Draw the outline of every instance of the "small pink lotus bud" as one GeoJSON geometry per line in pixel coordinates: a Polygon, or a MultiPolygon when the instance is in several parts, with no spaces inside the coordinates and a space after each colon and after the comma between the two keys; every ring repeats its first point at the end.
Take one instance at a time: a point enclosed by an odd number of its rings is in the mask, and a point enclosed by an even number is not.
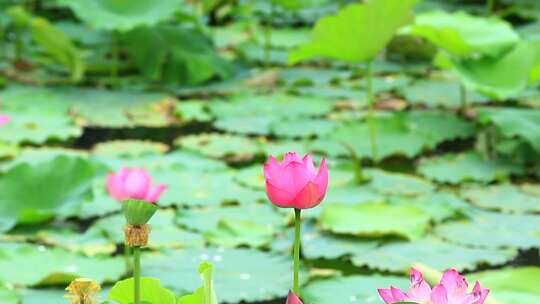
{"type": "Polygon", "coordinates": [[[289,152],[284,156],[284,160],[280,163],[271,155],[268,160],[263,169],[266,185],[266,192],[268,197],[272,203],[279,207],[286,208],[307,209],[317,206],[322,200],[326,193],[328,182],[328,170],[325,159],[322,160],[318,172],[314,166],[310,155],[306,154],[302,159],[294,152],[289,152]]]}

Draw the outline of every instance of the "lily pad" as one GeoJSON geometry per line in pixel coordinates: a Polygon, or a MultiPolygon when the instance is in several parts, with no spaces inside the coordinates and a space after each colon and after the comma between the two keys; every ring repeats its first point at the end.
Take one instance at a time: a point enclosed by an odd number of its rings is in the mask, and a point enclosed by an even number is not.
{"type": "Polygon", "coordinates": [[[268,135],[270,132],[270,125],[275,118],[254,116],[256,117],[225,117],[217,119],[214,124],[216,128],[233,133],[245,134],[264,135],[268,135]]]}
{"type": "Polygon", "coordinates": [[[43,144],[49,140],[58,141],[66,141],[70,139],[78,137],[82,135],[82,129],[74,125],[70,117],[66,114],[56,114],[42,115],[28,111],[23,112],[7,112],[11,119],[9,123],[3,126],[0,135],[0,141],[11,143],[24,143],[43,144]]]}
{"type": "Polygon", "coordinates": [[[268,244],[272,241],[274,233],[273,227],[258,223],[257,221],[249,220],[235,220],[221,219],[215,228],[207,231],[203,234],[206,240],[213,244],[231,248],[238,247],[242,245],[246,245],[250,247],[262,247],[268,244]]]}
{"type": "Polygon", "coordinates": [[[180,210],[177,214],[176,223],[189,229],[194,231],[201,232],[209,231],[215,228],[221,220],[232,221],[252,221],[256,219],[256,223],[264,226],[268,228],[275,227],[284,227],[287,221],[281,213],[276,212],[275,208],[268,204],[246,204],[246,205],[223,207],[214,207],[202,209],[180,210]]]}
{"type": "Polygon", "coordinates": [[[505,212],[536,212],[540,211],[540,199],[536,193],[528,192],[526,187],[522,187],[510,184],[502,184],[485,187],[473,187],[466,189],[462,194],[463,196],[477,206],[488,209],[499,210],[505,212]]]}
{"type": "Polygon", "coordinates": [[[368,185],[377,191],[386,194],[396,194],[408,196],[413,196],[428,193],[434,191],[434,186],[428,181],[418,177],[411,175],[399,173],[393,173],[376,169],[366,170],[366,175],[370,177],[371,179],[368,185]]]}
{"type": "MultiPolygon", "coordinates": [[[[414,105],[421,104],[431,107],[438,107],[459,108],[461,105],[460,86],[457,81],[439,80],[431,80],[420,80],[415,82],[411,85],[400,88],[400,90],[407,102],[414,105]]],[[[489,99],[473,91],[467,91],[467,102],[470,104],[485,103],[489,99]]]]}
{"type": "Polygon", "coordinates": [[[209,108],[212,113],[219,118],[230,117],[259,117],[268,118],[272,117],[279,118],[290,118],[321,116],[331,111],[334,104],[330,101],[314,97],[306,98],[290,95],[280,93],[272,95],[265,95],[253,96],[239,95],[234,97],[228,101],[217,101],[209,104],[209,108]],[[282,109],[285,111],[276,111],[276,109],[282,109]]]}
{"type": "Polygon", "coordinates": [[[202,154],[209,157],[220,158],[232,157],[240,159],[250,159],[255,155],[260,153],[260,144],[255,140],[240,136],[224,134],[208,133],[207,134],[191,135],[180,137],[175,140],[175,144],[189,150],[198,151],[202,154]]]}
{"type": "Polygon", "coordinates": [[[368,253],[377,246],[379,242],[375,240],[370,240],[360,239],[356,237],[339,235],[334,234],[321,231],[314,224],[304,224],[302,231],[302,255],[308,259],[317,259],[321,258],[328,259],[334,259],[346,256],[361,256],[368,253]]]}
{"type": "Polygon", "coordinates": [[[319,219],[322,228],[335,233],[374,237],[391,235],[403,237],[409,239],[419,239],[425,234],[428,228],[430,219],[429,215],[416,207],[408,205],[390,205],[382,203],[365,203],[353,205],[334,203],[324,206],[319,219]],[[401,219],[395,222],[395,218],[401,219]]]}
{"type": "Polygon", "coordinates": [[[344,70],[330,70],[307,68],[292,68],[284,70],[279,73],[280,77],[280,81],[284,82],[286,85],[307,86],[321,86],[326,85],[343,80],[350,78],[352,72],[344,70]]]}
{"type": "Polygon", "coordinates": [[[480,108],[478,110],[479,120],[484,123],[492,122],[502,134],[507,137],[518,137],[524,140],[528,143],[538,152],[540,152],[540,110],[532,109],[506,108],[480,108]]]}
{"type": "MultiPolygon", "coordinates": [[[[443,141],[474,136],[474,128],[472,124],[459,118],[453,114],[435,111],[415,111],[405,114],[394,114],[374,119],[376,132],[377,154],[377,160],[396,155],[402,155],[411,158],[426,149],[432,149],[443,141]]],[[[349,156],[350,152],[344,146],[349,145],[360,157],[371,157],[371,145],[369,139],[369,127],[367,122],[349,122],[339,127],[328,136],[314,141],[309,147],[314,150],[327,153],[333,156],[349,156]]]]}
{"type": "Polygon", "coordinates": [[[189,249],[181,251],[172,251],[165,255],[144,256],[145,266],[142,273],[146,276],[156,277],[161,280],[162,285],[181,294],[190,293],[198,287],[200,280],[197,273],[197,267],[200,262],[207,261],[214,266],[214,287],[221,301],[229,303],[237,303],[243,301],[267,301],[283,296],[284,291],[288,290],[292,283],[292,264],[289,258],[255,250],[235,249],[213,249],[193,250],[189,249]],[[173,269],[170,265],[176,265],[173,269]]]}
{"type": "Polygon", "coordinates": [[[273,134],[277,136],[284,137],[290,137],[294,138],[305,137],[310,137],[315,136],[319,137],[327,135],[333,131],[337,124],[333,121],[329,120],[317,119],[296,119],[292,120],[276,121],[270,125],[273,134]]]}
{"type": "Polygon", "coordinates": [[[429,179],[439,182],[445,183],[456,184],[469,181],[488,182],[505,179],[512,175],[520,175],[524,172],[521,167],[502,160],[484,160],[477,154],[473,152],[467,152],[459,154],[449,153],[442,156],[422,159],[419,164],[418,172],[429,179]]]}
{"type": "Polygon", "coordinates": [[[504,214],[492,212],[475,212],[470,219],[466,220],[450,222],[436,226],[434,231],[437,236],[446,240],[456,243],[470,246],[490,248],[517,248],[524,249],[536,247],[540,246],[540,219],[534,215],[518,215],[504,214]]]}
{"type": "Polygon", "coordinates": [[[134,158],[146,155],[158,155],[163,154],[168,151],[168,146],[162,143],[157,142],[134,140],[116,140],[114,141],[100,142],[93,147],[93,154],[104,156],[120,157],[125,158],[134,158]]]}
{"type": "Polygon", "coordinates": [[[357,266],[367,266],[381,271],[406,272],[416,263],[420,263],[440,271],[443,271],[450,268],[455,268],[459,271],[470,270],[474,270],[478,267],[484,265],[501,265],[513,259],[517,256],[517,250],[509,249],[495,249],[473,248],[451,244],[435,238],[430,237],[410,242],[395,242],[386,244],[362,254],[355,254],[352,258],[353,264],[357,266]]]}
{"type": "Polygon", "coordinates": [[[43,222],[57,215],[69,214],[71,208],[76,208],[83,200],[84,196],[90,193],[94,171],[93,165],[85,159],[60,156],[51,160],[32,165],[23,163],[8,170],[0,179],[0,187],[2,195],[0,199],[1,218],[11,218],[11,224],[2,227],[3,231],[11,228],[15,222],[29,224],[43,222]]]}
{"type": "Polygon", "coordinates": [[[306,303],[314,304],[337,303],[377,303],[381,301],[375,289],[392,285],[397,288],[404,289],[409,285],[409,281],[406,277],[388,276],[377,275],[358,275],[343,277],[336,277],[310,282],[303,290],[302,296],[306,303]]]}
{"type": "Polygon", "coordinates": [[[540,299],[540,293],[534,283],[540,281],[540,268],[530,266],[532,267],[509,267],[497,270],[489,270],[468,275],[467,279],[472,282],[476,281],[480,281],[483,286],[489,286],[491,296],[504,303],[536,304],[540,299]]]}
{"type": "Polygon", "coordinates": [[[188,101],[177,102],[175,105],[175,113],[180,117],[181,121],[186,122],[206,122],[212,120],[213,116],[208,112],[205,102],[197,100],[186,100],[188,101]]]}
{"type": "Polygon", "coordinates": [[[37,242],[51,246],[68,250],[77,253],[81,253],[90,256],[113,254],[116,250],[116,246],[108,240],[102,232],[91,228],[81,234],[76,228],[68,225],[63,225],[59,227],[33,228],[22,227],[14,229],[10,234],[5,236],[8,239],[12,238],[17,239],[22,237],[29,241],[37,242]]]}
{"type": "Polygon", "coordinates": [[[262,191],[257,191],[242,186],[234,180],[234,175],[231,171],[211,172],[190,171],[184,172],[177,172],[166,171],[155,174],[155,179],[168,185],[168,189],[162,195],[160,199],[160,205],[164,206],[175,205],[201,206],[214,205],[219,205],[227,203],[248,203],[250,204],[267,199],[262,191]]]}
{"type": "Polygon", "coordinates": [[[91,277],[99,283],[110,282],[117,280],[120,276],[124,274],[124,262],[119,258],[112,258],[94,257],[90,258],[57,248],[50,248],[40,245],[36,245],[9,243],[3,243],[0,249],[1,255],[0,260],[0,264],[3,270],[0,276],[0,280],[11,283],[29,286],[59,284],[67,284],[72,280],[78,277],[91,277]],[[45,259],[48,263],[42,263],[45,259]]]}

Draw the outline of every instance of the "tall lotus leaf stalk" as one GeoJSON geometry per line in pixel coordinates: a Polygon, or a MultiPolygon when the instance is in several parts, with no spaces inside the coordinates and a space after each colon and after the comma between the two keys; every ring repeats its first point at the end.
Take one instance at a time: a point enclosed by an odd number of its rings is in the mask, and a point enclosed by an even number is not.
{"type": "Polygon", "coordinates": [[[354,183],[359,184],[363,184],[367,182],[368,180],[369,179],[364,176],[362,166],[361,159],[356,152],[352,146],[352,145],[346,142],[342,142],[342,144],[348,151],[353,164],[354,178],[354,183]]]}
{"type": "Polygon", "coordinates": [[[119,34],[116,30],[112,33],[111,50],[111,80],[111,84],[114,88],[118,85],[119,81],[118,82],[119,66],[119,34]]]}
{"type": "Polygon", "coordinates": [[[494,13],[495,4],[495,0],[486,0],[486,13],[489,17],[490,16],[494,13]]]}
{"type": "Polygon", "coordinates": [[[366,73],[365,77],[366,83],[366,90],[368,105],[368,113],[367,118],[371,150],[371,154],[373,161],[376,161],[377,157],[376,127],[376,123],[374,119],[374,103],[373,84],[372,86],[373,78],[373,72],[372,61],[368,61],[366,64],[366,73]]]}
{"type": "Polygon", "coordinates": [[[295,232],[293,250],[293,291],[296,296],[300,294],[299,274],[300,262],[301,222],[301,210],[312,208],[318,205],[325,196],[328,184],[328,170],[326,162],[323,158],[318,172],[315,168],[310,155],[306,154],[302,159],[295,152],[288,152],[281,163],[276,160],[273,156],[269,156],[268,161],[264,166],[263,170],[265,179],[267,196],[274,205],[281,208],[294,208],[294,218],[295,232]]]}
{"type": "Polygon", "coordinates": [[[149,175],[144,169],[138,168],[122,168],[118,172],[110,173],[107,177],[107,188],[110,195],[117,200],[121,202],[124,215],[126,219],[126,225],[124,226],[125,246],[133,248],[133,256],[134,304],[141,304],[140,300],[141,254],[141,248],[147,245],[150,231],[150,227],[147,223],[156,212],[158,208],[155,203],[161,194],[166,188],[165,184],[152,185],[152,181],[149,175]]]}

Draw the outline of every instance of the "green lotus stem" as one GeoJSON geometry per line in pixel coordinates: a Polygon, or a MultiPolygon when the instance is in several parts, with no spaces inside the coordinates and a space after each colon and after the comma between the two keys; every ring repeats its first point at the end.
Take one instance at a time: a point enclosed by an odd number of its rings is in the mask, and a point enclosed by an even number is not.
{"type": "Polygon", "coordinates": [[[126,269],[128,274],[131,274],[132,270],[131,259],[131,251],[129,246],[125,245],[124,248],[124,256],[126,269]]]}
{"type": "Polygon", "coordinates": [[[17,61],[21,60],[23,51],[24,49],[24,44],[22,38],[22,30],[21,26],[17,25],[15,27],[15,57],[16,61],[17,61]]]}
{"type": "Polygon", "coordinates": [[[461,82],[460,87],[460,99],[461,109],[462,113],[465,113],[468,106],[467,97],[467,93],[466,88],[461,82]]]}
{"type": "Polygon", "coordinates": [[[493,14],[495,5],[495,0],[486,0],[486,14],[489,16],[493,14]]]}
{"type": "Polygon", "coordinates": [[[133,269],[134,285],[134,304],[140,304],[140,278],[141,274],[140,265],[140,248],[140,246],[133,247],[133,251],[134,265],[133,269]]]}
{"type": "Polygon", "coordinates": [[[364,175],[362,166],[361,159],[357,154],[351,144],[344,142],[342,142],[342,144],[348,151],[353,164],[354,174],[354,182],[357,184],[362,184],[366,182],[367,182],[367,180],[364,175]]]}
{"type": "Polygon", "coordinates": [[[293,277],[293,291],[296,295],[300,296],[299,279],[299,270],[300,248],[301,224],[301,209],[295,209],[295,232],[294,245],[294,249],[293,256],[294,254],[293,277]]]}
{"type": "Polygon", "coordinates": [[[366,65],[366,76],[365,74],[366,82],[366,86],[368,106],[368,117],[367,115],[369,135],[371,148],[371,154],[374,162],[377,158],[377,152],[376,133],[376,129],[374,117],[374,104],[373,87],[372,82],[373,80],[372,61],[368,61],[366,65]]]}
{"type": "Polygon", "coordinates": [[[117,32],[113,32],[112,42],[111,49],[111,60],[112,58],[111,71],[112,85],[117,87],[118,81],[119,59],[119,41],[117,32]]]}
{"type": "Polygon", "coordinates": [[[267,20],[265,28],[265,35],[264,56],[264,63],[266,67],[270,66],[271,44],[272,29],[274,10],[274,5],[270,3],[270,13],[267,20]]]}

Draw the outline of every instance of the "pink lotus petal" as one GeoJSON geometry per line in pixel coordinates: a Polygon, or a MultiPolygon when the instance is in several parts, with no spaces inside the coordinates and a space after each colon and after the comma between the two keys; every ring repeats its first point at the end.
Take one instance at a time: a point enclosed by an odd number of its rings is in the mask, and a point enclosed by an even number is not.
{"type": "Polygon", "coordinates": [[[119,201],[122,201],[128,199],[133,199],[142,200],[153,203],[157,201],[162,192],[166,189],[166,185],[160,184],[153,186],[151,185],[152,181],[146,170],[139,168],[135,168],[131,169],[123,167],[117,173],[110,173],[107,175],[106,182],[107,189],[111,197],[119,201]]]}
{"type": "Polygon", "coordinates": [[[391,286],[390,289],[392,295],[395,301],[402,301],[406,300],[407,297],[405,293],[404,293],[400,290],[396,288],[391,286]]]}
{"type": "Polygon", "coordinates": [[[305,187],[307,183],[311,180],[307,171],[303,163],[291,162],[285,166],[281,176],[281,180],[279,180],[278,187],[292,193],[298,193],[305,187]]]}
{"type": "Polygon", "coordinates": [[[279,207],[285,208],[289,207],[293,207],[294,194],[291,193],[281,189],[273,185],[271,181],[267,180],[266,183],[266,192],[268,197],[272,203],[279,207]]]}
{"type": "Polygon", "coordinates": [[[285,304],[303,304],[301,300],[291,291],[289,291],[285,304]]]}
{"type": "Polygon", "coordinates": [[[317,174],[317,172],[314,166],[313,161],[310,155],[308,154],[306,154],[302,160],[305,166],[308,173],[310,179],[312,180],[317,174]]]}
{"type": "Polygon", "coordinates": [[[295,208],[304,209],[308,209],[314,207],[320,203],[318,185],[311,182],[308,182],[306,186],[295,196],[293,201],[295,208]]]}
{"type": "Polygon", "coordinates": [[[477,280],[473,288],[473,293],[476,297],[478,294],[479,298],[476,303],[472,303],[475,304],[483,304],[488,295],[490,291],[489,289],[485,288],[481,289],[480,284],[477,280]]]}
{"type": "Polygon", "coordinates": [[[131,171],[124,182],[124,190],[126,194],[130,198],[136,199],[140,199],[140,200],[144,199],[149,189],[151,180],[150,181],[150,177],[146,171],[141,169],[136,168],[131,170],[131,171]]]}
{"type": "Polygon", "coordinates": [[[390,289],[386,289],[378,288],[377,290],[380,296],[385,303],[390,304],[396,302],[392,294],[390,289]]]}
{"type": "Polygon", "coordinates": [[[409,299],[421,302],[426,302],[430,300],[431,296],[431,289],[429,285],[424,281],[423,276],[420,272],[413,268],[411,270],[411,286],[407,294],[409,299]]]}
{"type": "Polygon", "coordinates": [[[440,282],[444,287],[447,293],[448,298],[451,304],[453,302],[462,301],[467,295],[467,291],[468,285],[464,277],[459,274],[456,269],[448,269],[443,275],[440,282]]]}
{"type": "Polygon", "coordinates": [[[122,189],[122,185],[117,174],[113,173],[109,173],[107,176],[106,181],[107,189],[109,194],[116,200],[121,201],[124,199],[124,195],[122,189]]]}
{"type": "Polygon", "coordinates": [[[159,198],[161,194],[167,187],[165,184],[159,184],[155,186],[150,188],[144,199],[145,201],[150,202],[152,203],[157,201],[159,198]]]}
{"type": "Polygon", "coordinates": [[[6,115],[0,115],[0,127],[6,124],[10,121],[10,117],[6,115]]]}
{"type": "Polygon", "coordinates": [[[431,295],[431,301],[435,304],[448,304],[447,292],[444,286],[440,284],[437,284],[433,289],[431,295]]]}
{"type": "Polygon", "coordinates": [[[303,164],[303,162],[301,158],[294,152],[287,152],[285,155],[283,160],[281,164],[284,167],[291,163],[292,162],[296,162],[302,164],[303,164]]]}
{"type": "Polygon", "coordinates": [[[274,157],[270,155],[267,162],[263,167],[263,172],[265,179],[278,179],[281,174],[283,169],[281,165],[274,157]]]}
{"type": "Polygon", "coordinates": [[[385,303],[394,303],[402,301],[408,301],[416,303],[429,304],[483,304],[489,293],[489,289],[482,289],[477,281],[471,293],[467,293],[467,284],[465,278],[458,273],[455,269],[451,269],[445,272],[441,279],[441,283],[436,285],[432,290],[423,278],[422,273],[413,268],[411,271],[411,285],[407,294],[404,293],[400,290],[393,287],[389,289],[376,289],[385,303]]]}
{"type": "Polygon", "coordinates": [[[326,163],[326,159],[322,159],[319,169],[318,173],[314,180],[314,183],[317,184],[318,192],[318,197],[317,199],[320,203],[324,197],[327,191],[329,175],[328,169],[326,163]]]}

